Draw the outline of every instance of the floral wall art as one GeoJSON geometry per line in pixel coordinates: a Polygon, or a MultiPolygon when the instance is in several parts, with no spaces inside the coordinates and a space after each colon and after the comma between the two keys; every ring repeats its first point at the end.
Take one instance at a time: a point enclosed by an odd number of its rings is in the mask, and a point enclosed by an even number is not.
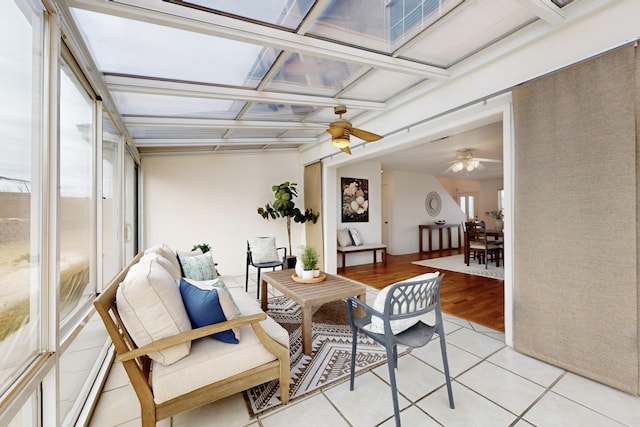
{"type": "Polygon", "coordinates": [[[342,222],[369,222],[369,208],[368,179],[349,178],[341,177],[342,199],[342,222]]]}

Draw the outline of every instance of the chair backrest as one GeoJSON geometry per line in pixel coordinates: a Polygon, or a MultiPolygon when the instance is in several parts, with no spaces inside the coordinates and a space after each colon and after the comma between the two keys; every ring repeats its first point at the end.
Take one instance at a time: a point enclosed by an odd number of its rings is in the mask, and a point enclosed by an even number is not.
{"type": "Polygon", "coordinates": [[[384,312],[384,320],[390,321],[420,316],[435,310],[440,314],[440,287],[444,274],[439,274],[437,277],[428,279],[404,282],[401,282],[391,286],[386,297],[384,312]]]}
{"type": "Polygon", "coordinates": [[[276,247],[275,242],[275,238],[262,236],[247,240],[247,263],[251,265],[270,263],[268,264],[277,263],[282,264],[286,262],[287,252],[286,247],[276,247]],[[265,251],[268,253],[274,252],[273,257],[267,260],[262,260],[265,256],[265,251]],[[255,254],[256,250],[258,253],[257,257],[255,254]],[[256,246],[255,248],[251,246],[256,246]]]}
{"type": "Polygon", "coordinates": [[[467,236],[468,241],[470,242],[475,240],[486,241],[486,225],[484,221],[470,221],[465,223],[465,228],[467,236]]]}

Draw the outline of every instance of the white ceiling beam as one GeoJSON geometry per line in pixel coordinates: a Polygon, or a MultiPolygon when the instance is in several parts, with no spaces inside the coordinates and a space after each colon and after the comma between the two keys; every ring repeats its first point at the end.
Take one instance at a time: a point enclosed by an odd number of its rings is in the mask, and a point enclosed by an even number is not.
{"type": "Polygon", "coordinates": [[[268,145],[277,144],[290,144],[294,145],[305,144],[314,144],[319,141],[314,138],[229,138],[225,139],[219,138],[195,139],[178,139],[174,138],[160,139],[154,139],[136,138],[134,141],[138,147],[160,147],[168,145],[175,146],[197,146],[220,145],[249,145],[264,144],[268,145]]]}
{"type": "Polygon", "coordinates": [[[122,92],[200,98],[249,101],[267,103],[273,102],[290,105],[309,105],[323,107],[330,107],[343,104],[355,109],[374,110],[386,110],[387,106],[385,103],[341,98],[340,99],[307,95],[280,93],[238,88],[234,88],[204,84],[189,83],[124,76],[105,75],[104,79],[112,92],[122,92]]]}
{"type": "Polygon", "coordinates": [[[177,127],[192,127],[213,128],[236,129],[281,129],[298,130],[302,129],[311,130],[321,130],[326,129],[327,125],[320,123],[295,122],[258,121],[236,120],[202,119],[192,118],[157,117],[131,116],[123,116],[125,124],[132,127],[139,126],[158,128],[177,127]]]}
{"type": "Polygon", "coordinates": [[[348,46],[339,44],[240,20],[158,0],[125,0],[118,2],[103,0],[66,0],[68,6],[141,21],[234,40],[322,57],[340,61],[362,64],[366,66],[442,80],[450,77],[449,72],[444,69],[348,46]]]}
{"type": "Polygon", "coordinates": [[[517,2],[543,20],[552,25],[556,26],[566,23],[567,18],[563,10],[557,6],[550,0],[517,0],[517,2]]]}

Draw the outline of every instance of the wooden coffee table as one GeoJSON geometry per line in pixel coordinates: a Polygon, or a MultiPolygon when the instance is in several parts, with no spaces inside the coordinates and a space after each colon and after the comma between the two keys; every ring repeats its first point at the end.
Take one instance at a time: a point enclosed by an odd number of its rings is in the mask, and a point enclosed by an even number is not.
{"type": "MultiPolygon", "coordinates": [[[[312,349],[312,307],[354,296],[366,303],[366,286],[357,282],[337,276],[325,273],[326,280],[316,283],[299,283],[293,280],[292,275],[296,273],[292,269],[269,272],[264,272],[261,276],[261,298],[262,308],[266,313],[268,300],[267,283],[301,306],[302,314],[302,332],[303,350],[305,354],[310,354],[312,349]]],[[[362,315],[361,311],[357,311],[358,315],[362,315]]]]}

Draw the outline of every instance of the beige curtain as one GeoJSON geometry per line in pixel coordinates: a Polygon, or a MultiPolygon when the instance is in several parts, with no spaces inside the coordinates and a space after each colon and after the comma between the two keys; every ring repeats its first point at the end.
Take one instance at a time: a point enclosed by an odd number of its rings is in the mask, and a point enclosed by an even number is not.
{"type": "Polygon", "coordinates": [[[640,372],[638,265],[638,197],[637,124],[639,117],[636,105],[640,105],[638,61],[635,47],[627,46],[522,85],[513,90],[515,133],[514,242],[514,346],[516,350],[633,394],[639,394],[640,372]]]}
{"type": "Polygon", "coordinates": [[[323,254],[324,248],[323,239],[322,214],[322,163],[319,161],[305,166],[304,173],[304,191],[305,209],[310,208],[315,212],[320,212],[320,216],[316,224],[309,222],[305,222],[305,233],[307,245],[315,247],[320,254],[320,258],[318,264],[323,271],[324,269],[324,259],[323,254]]]}

